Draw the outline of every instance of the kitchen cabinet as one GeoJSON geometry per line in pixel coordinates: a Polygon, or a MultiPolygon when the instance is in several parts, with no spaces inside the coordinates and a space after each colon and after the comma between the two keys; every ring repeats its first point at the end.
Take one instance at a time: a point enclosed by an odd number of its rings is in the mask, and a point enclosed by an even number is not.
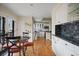
{"type": "Polygon", "coordinates": [[[62,43],[61,42],[57,37],[53,36],[52,45],[54,51],[57,56],[63,55],[62,54],[62,46],[58,44],[62,43]]]}
{"type": "Polygon", "coordinates": [[[77,8],[77,9],[69,13],[68,12],[69,16],[67,17],[69,17],[70,21],[74,21],[79,20],[79,8],[77,8]]]}
{"type": "Polygon", "coordinates": [[[69,52],[67,48],[63,45],[62,44],[62,40],[60,40],[60,38],[55,37],[55,41],[54,45],[55,49],[55,52],[57,56],[61,56],[64,55],[64,56],[68,55],[68,51],[69,52]]]}
{"type": "Polygon", "coordinates": [[[55,34],[55,25],[56,25],[64,23],[69,22],[68,15],[68,4],[57,4],[53,7],[52,12],[52,34],[55,34]]]}
{"type": "Polygon", "coordinates": [[[68,7],[68,18],[70,21],[74,21],[79,20],[79,4],[74,4],[76,3],[72,4],[69,4],[68,7]]]}
{"type": "Polygon", "coordinates": [[[79,4],[74,4],[76,3],[72,4],[56,4],[54,8],[53,7],[52,16],[52,24],[53,22],[55,26],[56,25],[68,22],[79,20],[79,4]]]}
{"type": "Polygon", "coordinates": [[[51,37],[51,32],[47,31],[49,32],[46,32],[46,39],[49,39],[50,41],[51,37]]]}
{"type": "Polygon", "coordinates": [[[56,41],[54,36],[52,36],[52,49],[57,56],[56,49],[56,41]]]}
{"type": "Polygon", "coordinates": [[[64,40],[58,37],[55,37],[55,35],[52,41],[53,41],[52,47],[53,46],[55,54],[58,56],[79,56],[79,47],[64,40]]]}
{"type": "Polygon", "coordinates": [[[52,18],[53,21],[51,21],[55,23],[55,25],[68,22],[67,18],[68,10],[68,4],[57,4],[55,7],[54,9],[53,7],[52,18]]]}
{"type": "MultiPolygon", "coordinates": [[[[79,4],[70,4],[72,6],[69,6],[69,4],[57,4],[53,9],[52,16],[52,34],[55,34],[55,25],[62,24],[68,22],[79,20],[79,7],[78,9],[79,4]]],[[[77,46],[69,42],[64,40],[64,39],[57,37],[53,35],[52,38],[52,47],[54,48],[52,48],[54,51],[56,55],[61,56],[79,56],[79,46],[77,46]]]]}

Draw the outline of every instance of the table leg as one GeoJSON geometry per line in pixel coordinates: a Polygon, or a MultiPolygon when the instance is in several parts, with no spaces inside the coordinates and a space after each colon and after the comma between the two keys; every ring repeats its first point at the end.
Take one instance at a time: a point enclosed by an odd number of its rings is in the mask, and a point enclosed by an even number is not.
{"type": "Polygon", "coordinates": [[[8,47],[8,56],[10,56],[10,49],[8,47]]]}
{"type": "Polygon", "coordinates": [[[21,48],[19,48],[19,56],[21,56],[21,48]]]}
{"type": "Polygon", "coordinates": [[[23,56],[25,56],[25,48],[23,46],[23,56]]]}

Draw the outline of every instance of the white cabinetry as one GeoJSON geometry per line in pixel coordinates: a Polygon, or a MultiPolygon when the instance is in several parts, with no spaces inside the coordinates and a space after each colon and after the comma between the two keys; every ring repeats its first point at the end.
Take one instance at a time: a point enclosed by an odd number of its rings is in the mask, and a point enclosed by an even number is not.
{"type": "Polygon", "coordinates": [[[78,20],[79,20],[79,4],[56,4],[53,9],[52,12],[52,23],[54,23],[54,25],[60,24],[73,21],[78,20]]]}
{"type": "Polygon", "coordinates": [[[51,34],[50,32],[46,32],[46,39],[49,39],[50,41],[51,37],[50,38],[51,34]]]}
{"type": "Polygon", "coordinates": [[[53,45],[52,45],[54,48],[54,50],[57,56],[79,56],[79,47],[64,40],[60,38],[54,36],[53,43],[53,45]]]}
{"type": "Polygon", "coordinates": [[[70,15],[68,17],[70,21],[74,21],[79,20],[79,8],[77,8],[77,9],[67,14],[70,15]]]}
{"type": "Polygon", "coordinates": [[[71,21],[79,20],[79,4],[74,4],[76,3],[73,4],[69,4],[68,7],[68,19],[71,21]]]}
{"type": "Polygon", "coordinates": [[[55,25],[56,25],[64,23],[69,22],[68,17],[68,4],[63,4],[59,3],[61,4],[57,4],[53,7],[52,14],[52,34],[55,34],[55,25]]]}
{"type": "Polygon", "coordinates": [[[53,8],[52,17],[53,22],[55,22],[55,25],[68,22],[67,18],[68,10],[68,4],[56,4],[55,8],[53,8]]]}
{"type": "MultiPolygon", "coordinates": [[[[76,21],[74,20],[79,20],[79,10],[78,5],[79,7],[78,3],[77,5],[75,4],[73,4],[75,5],[71,4],[70,8],[68,4],[56,4],[54,8],[53,6],[52,19],[52,34],[55,34],[55,25],[62,24],[67,22],[76,21]],[[77,7],[76,8],[76,6],[77,6],[77,7]]],[[[78,55],[79,57],[79,46],[77,46],[62,39],[58,37],[54,36],[52,36],[52,48],[55,52],[56,55],[61,56],[77,56],[78,55]]]]}

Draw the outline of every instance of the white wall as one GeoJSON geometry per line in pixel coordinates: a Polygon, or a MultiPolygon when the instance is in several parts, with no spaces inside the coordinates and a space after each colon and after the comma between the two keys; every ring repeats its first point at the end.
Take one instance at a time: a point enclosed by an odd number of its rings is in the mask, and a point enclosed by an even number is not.
{"type": "Polygon", "coordinates": [[[30,41],[34,40],[32,39],[32,35],[33,33],[32,32],[33,28],[32,30],[33,26],[32,28],[33,24],[32,26],[33,22],[32,17],[20,16],[19,16],[17,21],[18,23],[18,35],[23,36],[23,32],[26,32],[27,29],[30,33],[29,34],[30,38],[31,37],[29,41],[30,41]],[[27,22],[27,26],[26,24],[27,22]]]}
{"type": "MultiPolygon", "coordinates": [[[[9,17],[13,17],[15,22],[15,30],[14,28],[15,32],[15,35],[17,35],[17,23],[16,22],[18,18],[16,14],[15,14],[10,10],[4,6],[0,4],[0,16],[9,17]]],[[[7,27],[9,26],[6,26],[6,31],[9,31],[7,30],[8,28],[7,27]]],[[[6,21],[7,23],[7,18],[6,21]]]]}
{"type": "MultiPolygon", "coordinates": [[[[0,4],[0,16],[2,16],[6,17],[6,23],[7,21],[8,23],[7,19],[8,17],[12,17],[15,22],[15,37],[17,35],[18,37],[18,35],[22,36],[22,33],[25,32],[26,29],[30,31],[30,34],[29,35],[31,36],[30,41],[32,41],[32,23],[33,23],[31,15],[30,17],[24,16],[19,16],[13,13],[11,10],[0,4]],[[30,26],[28,26],[26,25],[25,27],[25,23],[30,24],[30,26]]],[[[9,30],[8,27],[7,23],[6,24],[6,32],[9,30]]]]}

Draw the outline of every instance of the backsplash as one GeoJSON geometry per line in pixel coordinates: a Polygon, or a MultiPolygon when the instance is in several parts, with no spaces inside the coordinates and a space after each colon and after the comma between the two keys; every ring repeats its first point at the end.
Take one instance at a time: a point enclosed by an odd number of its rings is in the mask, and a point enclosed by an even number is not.
{"type": "Polygon", "coordinates": [[[71,22],[58,25],[54,26],[56,27],[55,31],[56,30],[55,34],[57,35],[55,36],[58,36],[68,41],[73,43],[74,44],[79,45],[79,21],[73,21],[75,22],[71,22]],[[58,28],[57,29],[57,27],[58,27],[58,28]]]}

